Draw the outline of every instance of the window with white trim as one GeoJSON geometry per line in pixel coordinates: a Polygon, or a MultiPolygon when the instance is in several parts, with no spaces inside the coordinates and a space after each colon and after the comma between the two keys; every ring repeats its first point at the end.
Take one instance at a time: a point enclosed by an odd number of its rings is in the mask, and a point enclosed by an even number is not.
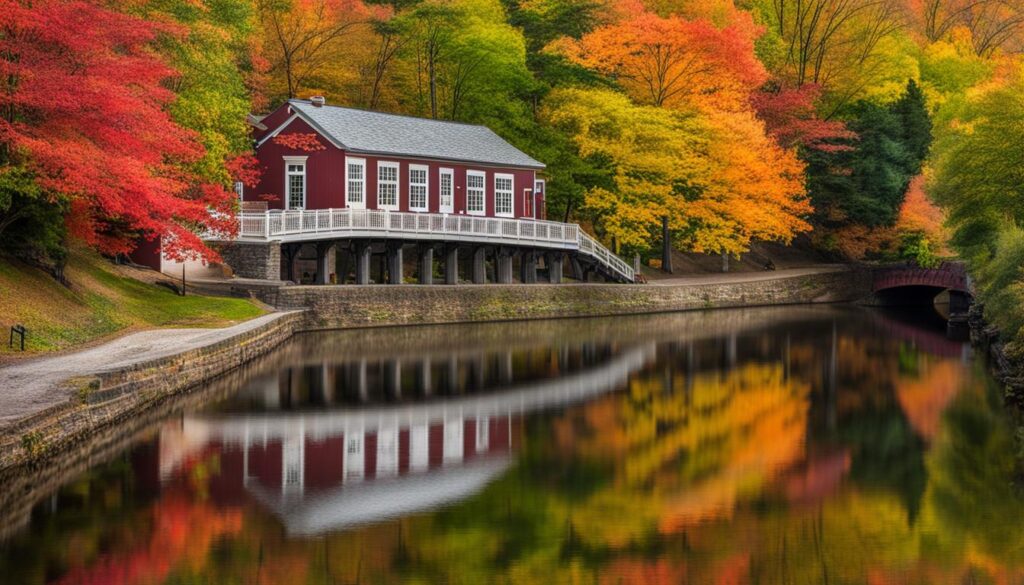
{"type": "Polygon", "coordinates": [[[439,171],[439,211],[442,213],[452,213],[454,209],[454,169],[442,168],[439,171]]]}
{"type": "Polygon", "coordinates": [[[498,216],[513,216],[513,198],[514,182],[513,175],[509,174],[495,174],[494,179],[495,196],[494,213],[498,216]]]}
{"type": "Polygon", "coordinates": [[[467,201],[466,203],[467,213],[475,215],[485,215],[485,174],[480,171],[467,171],[467,176],[466,180],[467,184],[467,201]]]}
{"type": "Polygon", "coordinates": [[[303,209],[306,205],[306,157],[284,157],[286,173],[285,182],[285,205],[286,209],[303,209]]]}
{"type": "Polygon", "coordinates": [[[478,418],[476,425],[476,452],[484,452],[488,450],[489,446],[489,417],[478,418]]]}
{"type": "Polygon", "coordinates": [[[357,158],[346,158],[346,203],[348,207],[359,208],[365,208],[365,184],[366,180],[365,165],[365,159],[357,158]]]}
{"type": "Polygon", "coordinates": [[[379,162],[378,167],[377,190],[377,198],[378,208],[383,209],[398,209],[399,195],[399,167],[398,163],[390,162],[379,162]]]}
{"type": "Polygon", "coordinates": [[[428,207],[428,167],[424,165],[409,165],[409,209],[417,211],[426,211],[428,207]]]}

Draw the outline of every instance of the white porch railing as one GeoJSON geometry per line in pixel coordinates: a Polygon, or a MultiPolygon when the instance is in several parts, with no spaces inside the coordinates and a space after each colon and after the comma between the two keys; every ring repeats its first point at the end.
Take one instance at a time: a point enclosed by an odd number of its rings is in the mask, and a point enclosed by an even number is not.
{"type": "Polygon", "coordinates": [[[439,239],[482,242],[572,250],[577,250],[596,259],[599,263],[630,282],[634,280],[633,268],[580,229],[578,225],[549,221],[456,215],[342,208],[332,209],[244,212],[239,214],[239,240],[249,240],[290,242],[317,239],[361,237],[398,237],[410,239],[439,239]]]}

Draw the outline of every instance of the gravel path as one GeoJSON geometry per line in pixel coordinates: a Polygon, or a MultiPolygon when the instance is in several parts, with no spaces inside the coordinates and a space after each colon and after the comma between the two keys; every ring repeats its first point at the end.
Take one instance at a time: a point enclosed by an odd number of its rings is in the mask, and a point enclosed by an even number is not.
{"type": "Polygon", "coordinates": [[[137,332],[79,352],[36,358],[0,367],[0,429],[22,418],[61,403],[68,399],[68,391],[61,388],[63,382],[71,378],[104,372],[206,346],[248,331],[280,318],[288,313],[279,312],[265,315],[227,328],[211,329],[160,329],[137,332]]]}
{"type": "Polygon", "coordinates": [[[846,265],[821,265],[809,267],[787,269],[772,271],[700,274],[667,278],[661,278],[649,281],[647,286],[669,286],[692,285],[723,284],[766,281],[811,275],[846,271],[851,269],[846,265]]]}

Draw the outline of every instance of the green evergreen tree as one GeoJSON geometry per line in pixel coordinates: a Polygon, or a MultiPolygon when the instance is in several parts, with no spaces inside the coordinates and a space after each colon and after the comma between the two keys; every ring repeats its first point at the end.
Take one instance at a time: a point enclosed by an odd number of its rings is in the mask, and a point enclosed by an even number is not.
{"type": "Polygon", "coordinates": [[[892,106],[892,111],[899,117],[902,128],[902,134],[901,139],[907,152],[911,157],[912,167],[908,170],[915,174],[920,171],[921,164],[928,155],[932,140],[932,123],[927,108],[924,96],[917,84],[911,78],[908,82],[905,93],[892,106]]]}
{"type": "Polygon", "coordinates": [[[932,141],[931,125],[923,95],[915,82],[909,81],[906,92],[898,100],[887,106],[865,101],[854,104],[846,113],[847,127],[858,135],[855,140],[836,141],[836,146],[846,146],[845,150],[832,151],[808,150],[802,154],[808,165],[808,188],[819,217],[819,224],[859,224],[871,226],[886,226],[894,224],[911,178],[919,173],[932,141]]]}

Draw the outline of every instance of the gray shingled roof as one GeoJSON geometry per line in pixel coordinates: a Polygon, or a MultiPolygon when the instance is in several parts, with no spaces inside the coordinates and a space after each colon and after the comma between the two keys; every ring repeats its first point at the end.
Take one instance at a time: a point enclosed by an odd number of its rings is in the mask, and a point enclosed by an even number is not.
{"type": "Polygon", "coordinates": [[[545,168],[543,164],[514,147],[485,126],[419,118],[326,105],[317,107],[305,100],[289,100],[290,105],[320,131],[348,150],[370,154],[388,154],[532,168],[545,168]]]}

